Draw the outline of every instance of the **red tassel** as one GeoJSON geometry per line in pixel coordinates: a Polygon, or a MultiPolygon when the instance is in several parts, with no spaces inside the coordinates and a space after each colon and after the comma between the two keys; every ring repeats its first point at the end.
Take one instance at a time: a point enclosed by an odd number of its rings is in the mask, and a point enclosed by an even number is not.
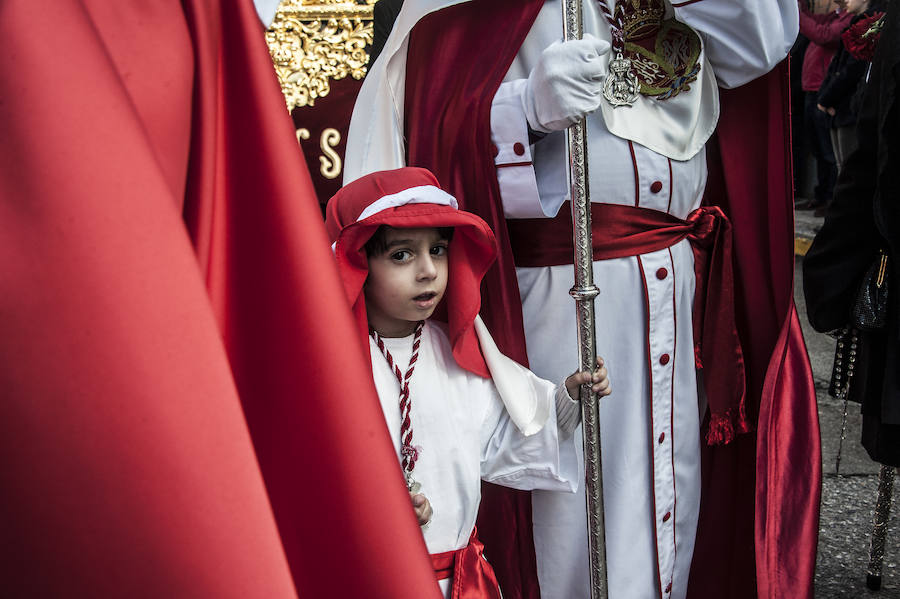
{"type": "Polygon", "coordinates": [[[734,430],[730,419],[727,414],[711,414],[708,433],[707,434],[707,441],[708,445],[726,445],[734,439],[734,430]]]}
{"type": "Polygon", "coordinates": [[[695,368],[699,370],[703,368],[701,357],[701,349],[699,344],[695,344],[694,348],[695,368]]]}
{"type": "Polygon", "coordinates": [[[751,432],[752,428],[746,416],[745,402],[742,400],[739,405],[737,419],[730,408],[725,414],[717,413],[711,413],[707,438],[708,445],[724,445],[733,441],[736,435],[751,432]]]}

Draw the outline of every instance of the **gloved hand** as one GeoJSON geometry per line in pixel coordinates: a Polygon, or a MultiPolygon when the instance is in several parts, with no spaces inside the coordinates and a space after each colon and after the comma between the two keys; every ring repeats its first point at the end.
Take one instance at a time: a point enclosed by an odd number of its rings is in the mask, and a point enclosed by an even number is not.
{"type": "Polygon", "coordinates": [[[603,85],[607,71],[607,66],[601,57],[610,50],[610,44],[586,33],[583,39],[563,42],[556,42],[545,49],[527,80],[522,99],[526,117],[531,128],[545,133],[564,129],[599,107],[602,100],[603,85]]]}

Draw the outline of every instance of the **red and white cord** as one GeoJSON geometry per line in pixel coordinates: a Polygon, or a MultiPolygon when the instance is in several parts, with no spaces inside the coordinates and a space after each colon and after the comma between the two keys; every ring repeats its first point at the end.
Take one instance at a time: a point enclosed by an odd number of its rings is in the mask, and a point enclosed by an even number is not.
{"type": "Polygon", "coordinates": [[[399,404],[401,423],[400,431],[401,449],[401,463],[407,478],[414,469],[418,456],[418,449],[412,445],[413,431],[411,420],[411,403],[409,385],[418,357],[424,320],[417,323],[414,333],[412,352],[406,372],[402,374],[393,357],[385,345],[380,335],[374,330],[370,333],[377,346],[387,361],[389,367],[397,379],[400,386],[399,404]]]}
{"type": "Polygon", "coordinates": [[[623,53],[625,44],[624,33],[624,25],[622,17],[622,10],[616,11],[616,17],[608,5],[608,0],[597,0],[600,9],[610,26],[612,41],[612,49],[617,53],[623,53]]]}

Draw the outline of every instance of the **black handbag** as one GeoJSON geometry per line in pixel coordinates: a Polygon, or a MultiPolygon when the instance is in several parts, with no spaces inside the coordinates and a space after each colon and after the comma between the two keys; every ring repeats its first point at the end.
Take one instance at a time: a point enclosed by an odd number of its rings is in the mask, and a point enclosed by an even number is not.
{"type": "Polygon", "coordinates": [[[870,267],[863,277],[857,297],[852,309],[851,320],[852,325],[861,330],[876,330],[884,327],[887,319],[888,287],[888,280],[889,274],[887,254],[881,249],[879,257],[870,267]]]}

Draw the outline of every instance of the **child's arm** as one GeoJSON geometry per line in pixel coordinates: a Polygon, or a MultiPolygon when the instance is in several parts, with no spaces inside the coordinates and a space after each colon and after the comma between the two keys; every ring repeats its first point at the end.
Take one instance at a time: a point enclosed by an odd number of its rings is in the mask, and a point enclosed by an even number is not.
{"type": "Polygon", "coordinates": [[[597,360],[598,370],[592,375],[586,371],[573,373],[566,379],[564,384],[560,386],[555,398],[557,411],[557,427],[562,438],[569,438],[574,432],[581,419],[580,401],[580,386],[585,383],[592,382],[592,389],[600,397],[609,395],[611,391],[607,370],[604,365],[603,359],[598,356],[597,360]]]}
{"type": "MultiPolygon", "coordinates": [[[[492,381],[471,376],[473,387],[480,386],[493,395],[488,411],[482,419],[482,447],[481,474],[483,480],[517,489],[535,489],[576,492],[580,478],[573,434],[581,419],[581,403],[571,398],[579,398],[578,387],[582,381],[589,383],[601,395],[609,395],[609,382],[602,361],[598,361],[598,370],[593,376],[589,373],[577,373],[556,384],[541,378],[522,367],[522,376],[531,387],[530,391],[543,403],[539,408],[550,411],[544,427],[527,435],[514,424],[502,401],[498,390],[492,381]]],[[[473,388],[473,396],[478,391],[473,388]]]]}

